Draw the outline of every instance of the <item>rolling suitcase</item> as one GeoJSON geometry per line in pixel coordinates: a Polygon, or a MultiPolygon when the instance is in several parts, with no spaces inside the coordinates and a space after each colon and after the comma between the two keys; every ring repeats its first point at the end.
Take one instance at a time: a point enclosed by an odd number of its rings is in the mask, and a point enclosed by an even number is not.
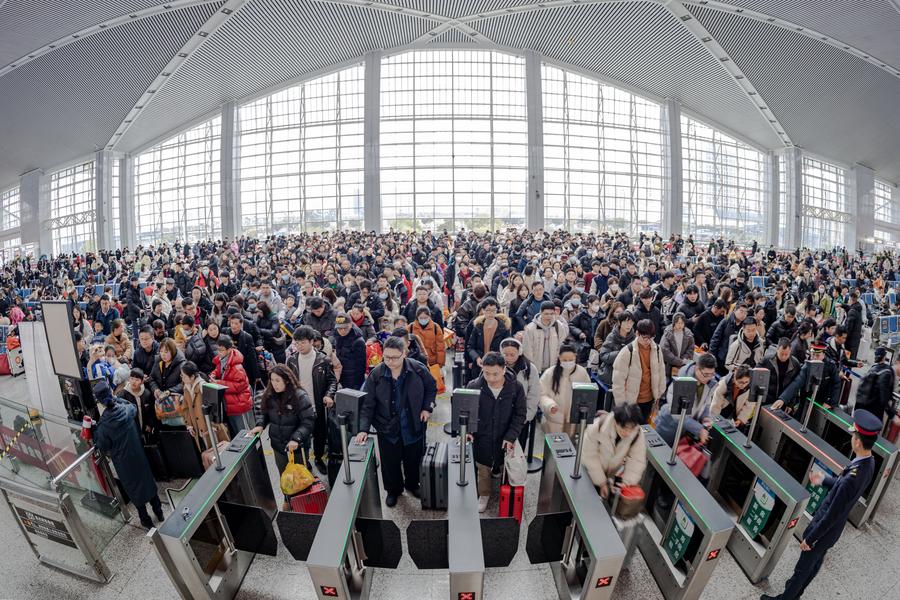
{"type": "Polygon", "coordinates": [[[893,444],[896,444],[900,435],[900,416],[896,416],[889,422],[887,430],[886,439],[893,444]]]}
{"type": "Polygon", "coordinates": [[[506,471],[504,467],[503,482],[500,487],[499,502],[499,517],[510,517],[515,518],[517,522],[521,524],[523,512],[524,500],[524,486],[511,486],[506,475],[506,471]]]}
{"type": "Polygon", "coordinates": [[[448,503],[448,446],[445,442],[428,443],[420,468],[420,492],[422,509],[446,510],[448,503]]]}
{"type": "Polygon", "coordinates": [[[324,484],[318,480],[310,486],[310,487],[299,494],[290,497],[289,503],[293,512],[308,514],[323,514],[327,503],[328,495],[324,484]]]}
{"type": "Polygon", "coordinates": [[[158,444],[144,444],[144,451],[151,469],[154,479],[166,481],[170,479],[169,472],[162,453],[158,444]]]}

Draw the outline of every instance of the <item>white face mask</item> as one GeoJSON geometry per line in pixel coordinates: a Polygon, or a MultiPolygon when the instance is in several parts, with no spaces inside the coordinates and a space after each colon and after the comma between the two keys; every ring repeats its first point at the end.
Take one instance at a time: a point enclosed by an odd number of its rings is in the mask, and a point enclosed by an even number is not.
{"type": "Polygon", "coordinates": [[[574,369],[576,365],[576,361],[560,361],[560,365],[561,365],[563,369],[568,370],[574,369]]]}

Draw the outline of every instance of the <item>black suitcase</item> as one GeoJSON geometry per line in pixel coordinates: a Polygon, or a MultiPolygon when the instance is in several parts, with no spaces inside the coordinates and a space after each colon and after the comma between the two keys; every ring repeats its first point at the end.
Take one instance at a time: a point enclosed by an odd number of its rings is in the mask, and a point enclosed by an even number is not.
{"type": "Polygon", "coordinates": [[[155,480],[160,481],[168,481],[170,477],[168,469],[166,465],[164,457],[158,444],[144,444],[144,451],[146,456],[155,480]]]}
{"type": "Polygon", "coordinates": [[[448,466],[449,461],[447,444],[442,442],[428,444],[420,468],[420,495],[423,509],[446,510],[448,505],[448,466]]]}

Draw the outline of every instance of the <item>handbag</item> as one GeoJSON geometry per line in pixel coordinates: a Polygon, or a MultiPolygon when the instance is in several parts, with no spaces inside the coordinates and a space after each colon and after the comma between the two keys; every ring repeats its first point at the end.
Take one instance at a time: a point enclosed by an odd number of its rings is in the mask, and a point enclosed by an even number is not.
{"type": "Polygon", "coordinates": [[[504,456],[504,467],[509,485],[516,487],[520,487],[526,485],[528,471],[525,453],[520,443],[517,440],[514,444],[512,451],[506,452],[504,456]]]}
{"type": "Polygon", "coordinates": [[[444,393],[446,389],[440,365],[435,364],[433,365],[429,365],[429,370],[431,374],[435,380],[438,394],[444,393]]]}
{"type": "Polygon", "coordinates": [[[622,520],[628,520],[634,518],[642,512],[646,503],[646,495],[643,489],[639,486],[622,486],[619,491],[618,498],[615,504],[615,516],[622,520]]]}
{"type": "Polygon", "coordinates": [[[690,440],[688,436],[683,436],[679,441],[676,450],[677,455],[692,473],[696,476],[700,476],[709,461],[709,456],[704,450],[701,444],[690,440]]]}
{"type": "Polygon", "coordinates": [[[282,492],[285,496],[290,496],[301,493],[312,485],[316,479],[305,466],[306,460],[304,452],[303,463],[299,464],[294,462],[294,451],[288,451],[288,463],[280,478],[280,484],[282,492]]]}

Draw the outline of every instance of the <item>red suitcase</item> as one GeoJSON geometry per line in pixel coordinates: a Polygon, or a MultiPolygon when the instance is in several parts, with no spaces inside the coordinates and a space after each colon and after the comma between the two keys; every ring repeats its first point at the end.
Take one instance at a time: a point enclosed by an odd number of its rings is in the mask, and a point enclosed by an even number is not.
{"type": "Polygon", "coordinates": [[[317,481],[302,493],[295,495],[290,498],[290,505],[293,512],[308,514],[323,514],[327,503],[328,495],[325,487],[322,482],[317,481]]]}
{"type": "Polygon", "coordinates": [[[896,444],[900,435],[900,416],[895,416],[890,422],[888,428],[888,432],[886,436],[885,436],[888,441],[893,444],[896,444]]]}
{"type": "Polygon", "coordinates": [[[499,517],[514,517],[521,525],[523,511],[524,499],[524,487],[520,486],[512,486],[508,484],[504,484],[500,486],[499,517]]]}

